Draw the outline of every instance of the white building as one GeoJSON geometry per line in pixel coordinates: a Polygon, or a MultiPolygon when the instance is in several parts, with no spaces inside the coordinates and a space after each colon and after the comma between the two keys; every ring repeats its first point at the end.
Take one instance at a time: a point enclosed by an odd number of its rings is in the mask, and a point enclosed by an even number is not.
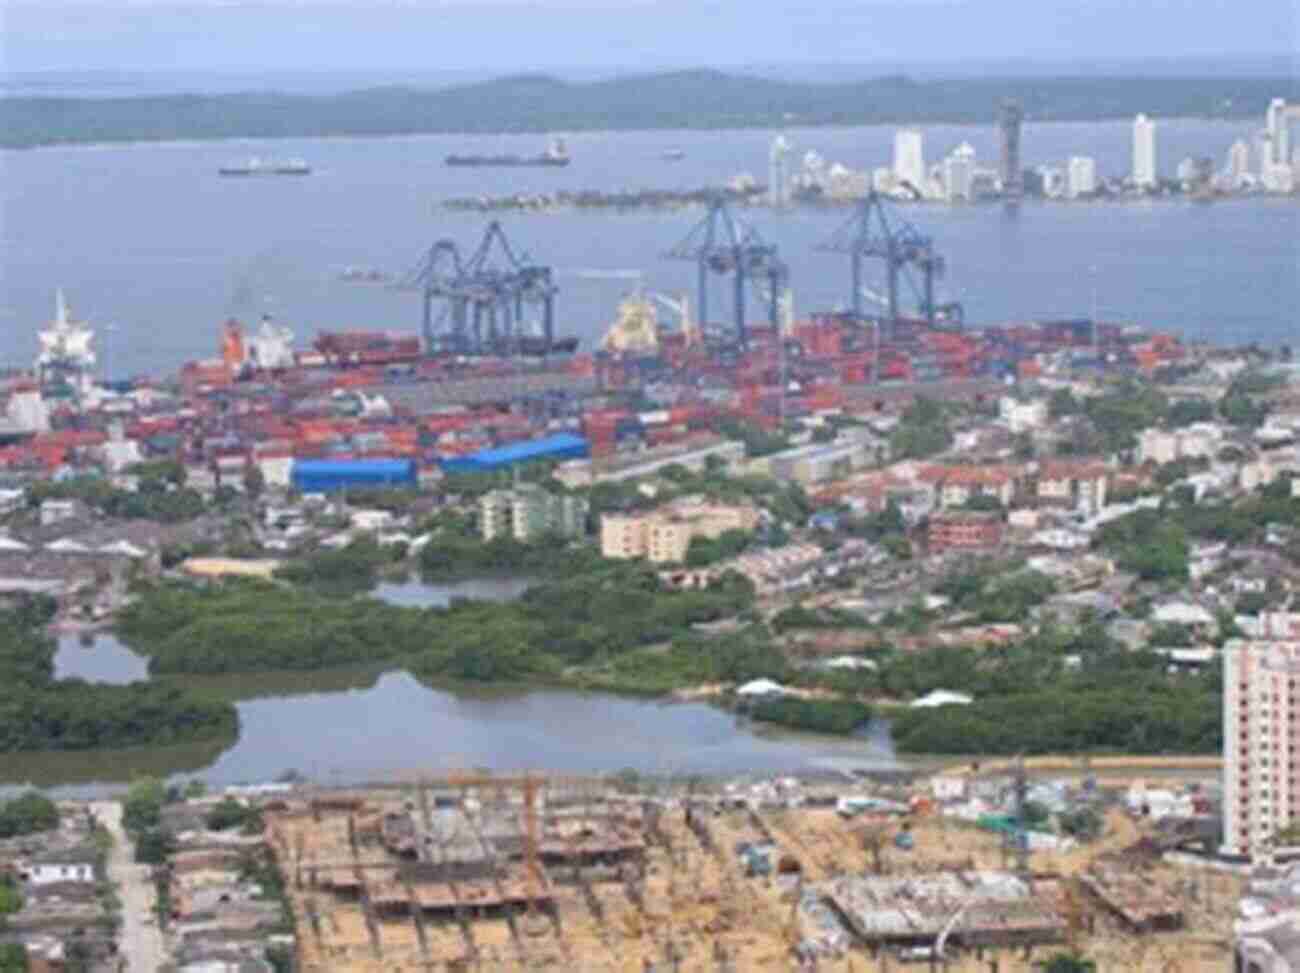
{"type": "Polygon", "coordinates": [[[1067,193],[1070,198],[1074,199],[1094,193],[1097,188],[1096,163],[1093,158],[1084,156],[1070,156],[1067,167],[1067,193]]]}
{"type": "Polygon", "coordinates": [[[50,428],[49,411],[37,388],[33,387],[22,387],[14,391],[10,398],[6,411],[6,416],[15,427],[23,431],[36,432],[47,432],[50,428]]]}
{"type": "Polygon", "coordinates": [[[1230,640],[1225,647],[1223,687],[1224,749],[1224,853],[1254,857],[1268,854],[1274,846],[1274,836],[1300,813],[1300,773],[1295,773],[1294,754],[1300,743],[1300,696],[1295,685],[1300,674],[1300,640],[1230,640]]]}
{"type": "Polygon", "coordinates": [[[43,886],[67,882],[90,883],[95,882],[94,864],[88,859],[72,856],[49,855],[45,860],[26,863],[20,870],[20,874],[26,883],[35,886],[43,886]]]}
{"type": "Polygon", "coordinates": [[[1238,188],[1249,180],[1251,172],[1251,152],[1249,144],[1245,140],[1239,139],[1229,148],[1225,170],[1231,188],[1238,188]]]}
{"type": "Polygon", "coordinates": [[[1066,172],[1061,167],[1044,165],[1037,167],[1036,171],[1041,183],[1043,196],[1050,199],[1060,199],[1066,194],[1067,186],[1066,172]]]}
{"type": "Polygon", "coordinates": [[[789,171],[789,158],[791,151],[791,145],[784,135],[779,135],[771,142],[769,154],[769,173],[768,194],[769,204],[774,207],[783,207],[789,205],[791,198],[791,175],[789,171]]]}
{"type": "Polygon", "coordinates": [[[1022,402],[1010,396],[1003,396],[999,401],[999,417],[1013,435],[1040,428],[1045,425],[1048,415],[1048,409],[1046,401],[1040,399],[1027,402],[1022,402]]]}
{"type": "Polygon", "coordinates": [[[1269,136],[1271,154],[1265,161],[1281,165],[1289,165],[1291,161],[1290,140],[1290,120],[1291,112],[1284,98],[1273,98],[1266,112],[1266,130],[1269,136]]]}
{"type": "Polygon", "coordinates": [[[922,133],[916,129],[902,129],[896,132],[894,146],[894,174],[896,182],[900,187],[904,184],[910,185],[915,191],[923,196],[926,194],[928,181],[924,157],[922,133]]]}
{"type": "Polygon", "coordinates": [[[885,166],[875,168],[872,172],[871,181],[872,188],[878,193],[888,195],[894,194],[897,188],[897,180],[893,169],[885,166]]]}
{"type": "Polygon", "coordinates": [[[968,201],[973,198],[972,185],[976,157],[974,148],[964,142],[946,157],[942,165],[941,180],[945,199],[950,202],[959,200],[968,201]]]}
{"type": "Polygon", "coordinates": [[[1133,124],[1133,140],[1132,181],[1139,188],[1155,187],[1157,181],[1156,168],[1156,125],[1144,114],[1139,114],[1133,124]]]}

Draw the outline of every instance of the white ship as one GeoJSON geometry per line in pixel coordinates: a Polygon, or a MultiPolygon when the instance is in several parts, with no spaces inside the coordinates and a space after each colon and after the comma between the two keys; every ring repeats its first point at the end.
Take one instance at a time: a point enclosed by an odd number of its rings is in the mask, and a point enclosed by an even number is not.
{"type": "Polygon", "coordinates": [[[95,334],[86,322],[73,320],[63,292],[60,288],[56,293],[55,318],[38,335],[41,349],[35,363],[37,379],[42,387],[53,391],[66,390],[64,394],[84,394],[90,391],[93,383],[93,373],[97,358],[91,346],[95,334]]]}

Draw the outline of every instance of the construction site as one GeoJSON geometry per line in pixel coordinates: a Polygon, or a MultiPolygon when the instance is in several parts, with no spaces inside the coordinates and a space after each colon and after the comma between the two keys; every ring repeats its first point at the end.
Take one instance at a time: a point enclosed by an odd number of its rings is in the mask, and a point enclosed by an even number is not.
{"type": "Polygon", "coordinates": [[[840,784],[747,792],[719,791],[696,785],[617,787],[607,780],[463,773],[370,790],[305,792],[269,805],[264,817],[295,916],[300,971],[309,972],[428,970],[732,971],[806,969],[867,971],[916,968],[1005,973],[1037,969],[1054,954],[1078,952],[1104,971],[1222,971],[1231,961],[1231,918],[1242,880],[1231,873],[1171,866],[1143,824],[1112,805],[1098,840],[1053,851],[1031,851],[1026,843],[947,816],[893,784],[889,795],[840,784]],[[863,793],[845,805],[849,788],[863,793]]]}

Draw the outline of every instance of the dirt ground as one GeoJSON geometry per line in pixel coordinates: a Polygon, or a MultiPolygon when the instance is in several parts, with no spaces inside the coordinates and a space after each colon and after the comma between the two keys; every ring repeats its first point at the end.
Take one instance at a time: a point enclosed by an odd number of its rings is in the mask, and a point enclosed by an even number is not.
{"type": "MultiPolygon", "coordinates": [[[[352,855],[344,815],[287,815],[276,820],[282,838],[277,849],[289,879],[303,973],[391,973],[420,970],[509,971],[543,969],[601,973],[788,970],[801,968],[791,948],[805,935],[792,876],[748,876],[736,847],[775,841],[774,866],[798,867],[807,890],[834,876],[883,870],[894,875],[954,868],[1001,869],[1010,865],[998,835],[934,816],[912,821],[915,848],[906,852],[893,845],[899,822],[864,818],[845,820],[830,809],[798,809],[703,816],[714,845],[707,850],[677,809],[663,816],[664,841],[648,847],[644,882],[639,886],[609,879],[578,883],[565,868],[550,869],[556,895],[554,915],[524,913],[511,923],[504,918],[474,918],[466,924],[399,917],[368,924],[361,903],[294,877],[301,865],[347,862],[352,855]]],[[[1053,879],[1036,886],[1072,924],[1079,948],[1105,973],[1218,973],[1229,967],[1230,920],[1241,888],[1237,877],[1133,861],[1142,878],[1177,898],[1188,914],[1188,930],[1136,936],[1094,902],[1070,898],[1053,879]]],[[[1141,832],[1123,812],[1112,811],[1102,840],[1064,855],[1034,854],[1029,865],[1035,874],[1075,875],[1096,858],[1133,846],[1141,832]]],[[[1030,953],[1006,949],[952,957],[942,967],[951,973],[1025,973],[1064,946],[1043,946],[1030,953]]],[[[896,957],[855,946],[842,955],[819,958],[819,971],[929,970],[929,963],[905,964],[896,957]]]]}

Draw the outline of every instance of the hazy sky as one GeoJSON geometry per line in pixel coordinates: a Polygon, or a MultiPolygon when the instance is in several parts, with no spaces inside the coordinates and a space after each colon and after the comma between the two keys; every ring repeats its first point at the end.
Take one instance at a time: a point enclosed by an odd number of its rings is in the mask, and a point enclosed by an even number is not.
{"type": "Polygon", "coordinates": [[[647,0],[145,0],[0,0],[3,57],[0,67],[13,71],[67,70],[190,71],[509,71],[586,66],[634,71],[670,66],[798,62],[902,63],[1019,58],[1042,60],[1277,54],[1300,52],[1300,0],[647,0]]]}

